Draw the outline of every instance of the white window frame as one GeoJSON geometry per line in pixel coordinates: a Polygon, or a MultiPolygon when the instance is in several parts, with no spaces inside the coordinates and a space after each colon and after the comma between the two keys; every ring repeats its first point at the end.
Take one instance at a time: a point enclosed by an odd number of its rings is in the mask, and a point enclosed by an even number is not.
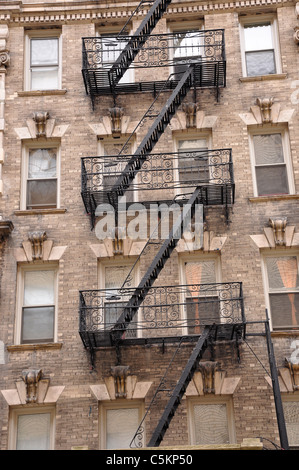
{"type": "MultiPolygon", "coordinates": [[[[106,36],[108,35],[115,36],[121,31],[122,27],[121,25],[117,27],[106,29],[108,28],[97,27],[96,30],[96,37],[106,36]]],[[[118,83],[121,84],[128,84],[133,83],[135,82],[135,78],[134,61],[133,61],[129,68],[118,83]]],[[[133,34],[132,27],[128,26],[129,32],[127,35],[129,36],[133,34]]],[[[98,67],[98,68],[102,68],[100,63],[98,67]]],[[[111,66],[113,63],[115,62],[111,62],[111,66]]]]}
{"type": "Polygon", "coordinates": [[[189,440],[191,445],[201,445],[196,443],[195,438],[195,431],[194,410],[194,406],[208,404],[208,405],[225,404],[226,406],[227,414],[228,428],[229,440],[230,440],[229,444],[233,444],[236,443],[236,436],[234,420],[233,405],[232,398],[229,396],[224,396],[219,397],[215,396],[211,397],[192,397],[188,398],[187,402],[188,418],[189,440]]]}
{"type": "Polygon", "coordinates": [[[276,67],[276,73],[271,75],[282,74],[281,58],[279,40],[278,24],[277,20],[276,15],[272,14],[266,14],[264,15],[244,17],[239,18],[240,41],[241,45],[242,71],[243,77],[247,77],[252,78],[257,77],[260,75],[252,76],[248,76],[247,71],[245,53],[245,45],[244,28],[248,25],[254,25],[258,26],[265,23],[270,23],[271,27],[273,43],[275,63],[276,67]]]}
{"type": "MultiPolygon", "coordinates": [[[[179,142],[183,141],[202,140],[206,140],[208,150],[212,149],[212,136],[211,132],[199,132],[197,133],[179,134],[175,136],[174,143],[174,152],[178,154],[173,163],[174,167],[173,172],[174,170],[174,180],[180,182],[179,175],[179,166],[178,162],[179,154],[179,142]]],[[[176,195],[180,195],[186,193],[185,188],[179,186],[174,189],[176,195]]]]}
{"type": "MultiPolygon", "coordinates": [[[[249,139],[249,147],[251,158],[251,165],[253,180],[253,191],[255,197],[259,197],[256,179],[255,162],[255,156],[253,140],[253,136],[258,135],[280,134],[281,138],[283,151],[289,188],[289,192],[284,195],[291,195],[295,194],[295,187],[293,169],[291,156],[291,152],[289,136],[288,129],[285,127],[266,127],[264,126],[260,128],[255,128],[249,129],[248,135],[249,139]]],[[[271,197],[271,194],[267,195],[261,195],[267,197],[271,197]]],[[[274,193],[273,196],[277,196],[274,193]]],[[[281,194],[277,194],[278,196],[281,194]]]]}
{"type": "Polygon", "coordinates": [[[54,406],[31,406],[27,408],[22,407],[11,408],[10,413],[10,418],[8,446],[9,450],[16,450],[17,445],[18,419],[20,415],[46,414],[50,414],[51,425],[50,436],[49,450],[54,450],[55,442],[55,423],[56,419],[54,406]]]}
{"type": "MultiPolygon", "coordinates": [[[[105,281],[105,270],[107,267],[128,266],[132,269],[134,264],[135,264],[136,258],[132,259],[126,259],[118,257],[114,259],[104,260],[99,262],[98,267],[98,285],[100,290],[106,290],[105,281]]],[[[126,286],[133,289],[133,288],[138,286],[140,277],[139,264],[137,262],[132,273],[133,275],[133,282],[132,286],[126,286]]],[[[136,317],[135,315],[134,322],[139,322],[139,310],[136,317]]],[[[141,332],[137,328],[136,336],[139,337],[141,336],[141,332]]],[[[104,324],[105,318],[103,324],[99,327],[104,330],[104,324]]],[[[104,308],[103,313],[104,315],[104,308]]]]}
{"type": "MultiPolygon", "coordinates": [[[[54,326],[53,339],[53,343],[57,342],[58,334],[58,284],[59,268],[56,262],[48,262],[47,264],[43,263],[29,264],[24,265],[22,264],[18,267],[17,278],[17,310],[16,314],[15,335],[15,344],[22,344],[26,345],[31,343],[22,343],[22,323],[23,309],[24,289],[25,273],[29,271],[46,271],[46,270],[54,272],[54,305],[55,309],[54,316],[54,326]]],[[[46,344],[43,342],[39,343],[32,343],[35,344],[46,344]]]]}
{"type": "MultiPolygon", "coordinates": [[[[213,261],[215,262],[215,273],[216,283],[222,283],[221,257],[213,254],[196,255],[194,254],[187,254],[180,257],[179,271],[180,279],[181,280],[180,285],[187,286],[185,268],[185,263],[190,262],[213,261]]],[[[181,293],[181,317],[184,325],[186,325],[188,320],[187,316],[186,301],[186,294],[181,293]]],[[[183,326],[183,330],[182,335],[188,335],[189,326],[183,326]]],[[[220,306],[221,309],[221,303],[220,306]]]]}
{"type": "MultiPolygon", "coordinates": [[[[135,431],[136,431],[144,415],[144,402],[140,400],[134,400],[118,399],[113,402],[101,402],[99,408],[99,415],[100,449],[106,449],[107,427],[107,410],[128,409],[138,409],[138,425],[135,431]]],[[[143,433],[142,440],[137,441],[144,446],[146,441],[145,434],[145,429],[143,433]]]]}
{"type": "MultiPolygon", "coordinates": [[[[40,91],[38,90],[32,89],[31,84],[31,70],[30,72],[31,64],[31,39],[45,39],[58,38],[58,70],[57,72],[58,86],[57,90],[62,88],[62,34],[61,29],[57,29],[33,30],[29,30],[25,32],[25,54],[24,67],[25,65],[24,74],[24,91],[40,91]]],[[[41,88],[40,90],[45,92],[51,89],[45,88],[46,89],[41,88]]]]}
{"type": "MultiPolygon", "coordinates": [[[[283,250],[276,249],[276,250],[270,252],[268,251],[263,251],[261,258],[262,277],[263,279],[265,298],[266,309],[267,309],[269,316],[269,323],[271,331],[289,331],[289,329],[284,329],[284,327],[276,328],[274,330],[273,325],[270,305],[270,291],[268,279],[267,267],[266,262],[266,258],[275,257],[273,258],[286,257],[293,256],[297,258],[297,263],[298,271],[299,273],[299,252],[291,249],[283,250]]],[[[287,294],[286,291],[281,290],[281,293],[287,294]]],[[[299,294],[299,288],[298,291],[294,290],[294,292],[298,292],[299,294]]],[[[280,291],[275,291],[278,293],[280,291]]],[[[299,326],[298,329],[299,331],[299,326]]]]}
{"type": "Polygon", "coordinates": [[[24,143],[22,150],[22,157],[21,180],[20,207],[20,210],[32,210],[36,211],[41,210],[54,210],[60,208],[60,165],[61,160],[60,149],[60,143],[57,141],[47,141],[39,140],[37,141],[32,141],[24,143]],[[29,151],[32,149],[46,149],[49,148],[56,148],[56,179],[57,183],[56,194],[56,208],[41,208],[27,209],[27,183],[28,179],[29,157],[29,151]]]}

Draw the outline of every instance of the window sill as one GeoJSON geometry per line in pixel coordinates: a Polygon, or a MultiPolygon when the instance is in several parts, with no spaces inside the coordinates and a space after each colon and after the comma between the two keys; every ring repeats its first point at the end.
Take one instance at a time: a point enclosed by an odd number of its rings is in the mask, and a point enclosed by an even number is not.
{"type": "Polygon", "coordinates": [[[242,77],[238,79],[242,82],[252,82],[259,81],[276,80],[288,78],[286,73],[281,73],[283,74],[272,74],[259,76],[243,77],[242,77]]]}
{"type": "Polygon", "coordinates": [[[67,93],[67,90],[65,89],[56,89],[52,90],[34,90],[22,91],[18,92],[18,96],[27,96],[25,97],[32,96],[36,96],[55,95],[63,95],[67,93]]]}
{"type": "Polygon", "coordinates": [[[270,201],[289,200],[298,200],[299,198],[299,194],[294,194],[296,195],[282,195],[264,196],[250,197],[249,200],[251,202],[266,202],[270,201]]]}
{"type": "Polygon", "coordinates": [[[66,209],[34,209],[30,210],[18,210],[14,211],[14,215],[19,216],[34,215],[38,215],[57,214],[62,214],[66,212],[68,210],[66,209]]]}
{"type": "Polygon", "coordinates": [[[11,345],[7,346],[7,350],[10,352],[26,351],[45,350],[54,349],[52,350],[57,350],[62,348],[62,343],[31,343],[33,344],[29,344],[11,345]]]}
{"type": "Polygon", "coordinates": [[[278,330],[271,331],[271,336],[274,337],[298,336],[299,334],[299,326],[296,330],[296,328],[288,330],[282,330],[278,331],[278,330]]]}

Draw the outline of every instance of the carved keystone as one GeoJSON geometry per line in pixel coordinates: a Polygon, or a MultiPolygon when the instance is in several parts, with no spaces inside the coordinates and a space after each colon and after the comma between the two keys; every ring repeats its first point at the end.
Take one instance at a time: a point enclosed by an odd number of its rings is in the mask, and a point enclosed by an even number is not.
{"type": "Polygon", "coordinates": [[[215,373],[218,369],[219,362],[208,361],[204,361],[206,362],[201,362],[198,364],[198,368],[201,373],[203,382],[203,390],[204,394],[215,393],[215,373]]]}
{"type": "Polygon", "coordinates": [[[40,369],[30,369],[26,370],[22,370],[22,376],[21,376],[26,386],[26,403],[35,403],[37,402],[37,398],[38,384],[42,377],[42,370],[40,369]]]}
{"type": "Polygon", "coordinates": [[[266,98],[260,99],[262,98],[257,98],[256,103],[260,108],[261,112],[262,122],[264,123],[268,123],[272,121],[271,112],[271,108],[274,102],[274,98],[272,97],[270,98],[266,98]]]}
{"type": "Polygon", "coordinates": [[[35,121],[36,125],[36,137],[45,137],[46,135],[46,125],[47,121],[49,118],[49,114],[48,112],[44,112],[40,111],[34,113],[33,120],[35,121]]]}
{"type": "Polygon", "coordinates": [[[129,366],[113,366],[115,367],[111,367],[111,373],[114,379],[115,389],[115,397],[118,398],[126,398],[127,394],[126,385],[126,381],[129,371],[129,366]]]}
{"type": "Polygon", "coordinates": [[[112,134],[121,134],[121,119],[124,113],[123,112],[123,108],[118,107],[114,107],[109,109],[110,116],[112,125],[112,134]]]}
{"type": "Polygon", "coordinates": [[[189,102],[187,103],[183,103],[182,108],[186,115],[186,128],[195,128],[196,126],[196,114],[198,109],[198,105],[197,103],[189,102]]]}
{"type": "Polygon", "coordinates": [[[30,232],[28,237],[30,242],[31,242],[32,252],[32,259],[35,260],[41,260],[43,256],[43,243],[47,238],[47,236],[45,231],[33,231],[35,232],[30,232]]]}
{"type": "Polygon", "coordinates": [[[281,246],[285,245],[285,231],[287,223],[287,218],[282,217],[282,218],[269,219],[269,223],[270,227],[272,227],[274,239],[276,245],[281,246]]]}

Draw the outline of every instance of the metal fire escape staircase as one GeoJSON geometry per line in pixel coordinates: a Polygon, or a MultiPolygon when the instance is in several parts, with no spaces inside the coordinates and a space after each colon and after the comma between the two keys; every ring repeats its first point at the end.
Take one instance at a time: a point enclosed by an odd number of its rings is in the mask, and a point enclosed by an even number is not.
{"type": "MultiPolygon", "coordinates": [[[[186,217],[193,217],[196,206],[200,199],[201,189],[199,185],[182,208],[180,217],[175,221],[169,234],[161,246],[143,278],[124,308],[120,316],[110,331],[112,344],[118,349],[123,337],[131,322],[159,274],[162,270],[181,237],[186,217]]],[[[134,179],[142,164],[150,153],[179,107],[183,99],[194,83],[193,78],[196,64],[188,64],[174,90],[130,160],[108,194],[108,198],[113,207],[117,208],[118,197],[123,196],[134,179]]],[[[197,364],[205,350],[214,325],[210,325],[205,327],[200,336],[164,411],[148,445],[153,446],[159,445],[165,433],[186,389],[194,374],[197,364]]],[[[153,4],[145,18],[131,40],[127,44],[117,60],[108,72],[110,86],[113,94],[116,86],[132,62],[166,9],[171,0],[157,0],[153,4]]]]}

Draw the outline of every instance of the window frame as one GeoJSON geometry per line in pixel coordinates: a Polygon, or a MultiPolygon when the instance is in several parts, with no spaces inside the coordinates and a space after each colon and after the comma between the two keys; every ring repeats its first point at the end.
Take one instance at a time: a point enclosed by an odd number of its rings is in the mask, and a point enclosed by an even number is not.
{"type": "MultiPolygon", "coordinates": [[[[299,396],[295,393],[289,394],[283,393],[282,396],[282,401],[283,405],[288,402],[292,402],[297,404],[299,410],[299,396]]],[[[290,449],[297,450],[299,449],[299,432],[298,434],[298,443],[296,444],[290,444],[290,449]]],[[[288,434],[288,425],[286,420],[286,426],[287,436],[288,434]]]]}
{"type": "MultiPolygon", "coordinates": [[[[265,251],[262,253],[261,260],[262,275],[264,288],[265,298],[265,302],[268,313],[269,319],[269,323],[271,331],[288,331],[299,330],[299,326],[290,328],[282,327],[275,328],[273,325],[271,310],[270,305],[270,289],[268,279],[268,274],[267,269],[266,258],[279,258],[296,256],[297,260],[297,268],[299,274],[299,252],[290,248],[291,249],[285,250],[281,250],[277,249],[274,251],[268,252],[270,251],[265,251]]],[[[281,290],[281,293],[288,295],[286,291],[281,290]]],[[[299,293],[299,287],[297,292],[295,288],[294,291],[299,293]]],[[[276,293],[280,293],[277,289],[276,293]]]]}
{"type": "MultiPolygon", "coordinates": [[[[236,436],[233,405],[232,397],[223,395],[220,397],[216,396],[210,397],[206,396],[194,397],[188,397],[187,402],[187,415],[188,425],[189,439],[190,445],[202,445],[196,443],[195,438],[195,427],[194,410],[194,406],[207,404],[209,405],[222,404],[226,405],[228,428],[228,433],[230,441],[229,444],[233,444],[236,443],[236,436]]],[[[226,442],[222,444],[227,444],[226,442]]]]}
{"type": "Polygon", "coordinates": [[[60,28],[54,28],[50,29],[29,30],[25,31],[25,43],[24,74],[24,91],[41,91],[48,92],[52,90],[62,90],[62,32],[60,28]],[[43,88],[33,89],[31,82],[31,39],[41,39],[43,40],[50,39],[53,38],[57,38],[58,42],[58,55],[57,76],[58,88],[43,88]]]}
{"type": "MultiPolygon", "coordinates": [[[[99,404],[99,423],[100,445],[100,449],[104,450],[107,449],[107,410],[128,409],[138,409],[138,427],[144,415],[144,400],[136,400],[118,399],[111,402],[106,402],[104,401],[99,404]]],[[[145,433],[145,429],[144,429],[142,441],[142,446],[143,448],[146,442],[145,433]]],[[[138,428],[137,426],[136,432],[138,428]]]]}
{"type": "Polygon", "coordinates": [[[34,264],[30,264],[22,265],[18,266],[17,279],[17,309],[15,331],[15,343],[21,345],[25,346],[29,344],[41,344],[56,343],[58,338],[58,286],[59,268],[56,262],[49,262],[46,264],[38,263],[34,264]],[[54,273],[54,322],[53,341],[27,342],[22,342],[23,309],[23,305],[25,282],[25,273],[32,271],[53,271],[54,273]]]}
{"type": "Polygon", "coordinates": [[[251,159],[251,165],[253,184],[253,189],[254,197],[271,197],[292,195],[295,194],[295,190],[294,175],[291,154],[290,142],[288,130],[286,127],[278,126],[280,127],[272,127],[264,126],[261,128],[254,128],[250,129],[248,134],[249,140],[249,147],[251,159]],[[256,175],[255,151],[254,148],[253,137],[257,135],[269,135],[272,134],[281,134],[281,139],[284,159],[284,163],[286,168],[286,173],[289,189],[288,193],[259,194],[258,191],[256,175]]]}
{"type": "Polygon", "coordinates": [[[21,180],[20,205],[20,210],[32,211],[47,210],[55,210],[60,208],[60,184],[61,174],[60,170],[61,164],[61,150],[59,141],[43,140],[39,141],[33,141],[27,142],[23,145],[22,150],[22,157],[21,180]],[[56,189],[56,207],[49,207],[31,208],[33,209],[27,208],[27,197],[28,191],[27,186],[28,180],[29,156],[29,152],[32,148],[34,150],[41,149],[48,149],[56,148],[56,180],[57,184],[56,189]]]}
{"type": "Polygon", "coordinates": [[[50,414],[50,435],[49,450],[54,450],[55,444],[56,413],[56,410],[54,406],[48,406],[38,405],[40,406],[20,407],[15,407],[10,409],[9,430],[8,446],[9,450],[16,450],[17,446],[18,422],[18,417],[22,415],[45,414],[50,414]]]}
{"type": "MultiPolygon", "coordinates": [[[[185,21],[179,22],[171,21],[167,22],[167,31],[169,34],[173,34],[181,32],[183,32],[204,31],[204,20],[203,19],[194,21],[183,22],[185,21]]],[[[170,60],[173,61],[174,57],[174,50],[175,50],[173,42],[172,41],[169,45],[171,48],[170,56],[170,60]]],[[[174,75],[175,71],[175,66],[173,63],[169,68],[169,73],[174,75]]],[[[185,56],[188,57],[190,56],[185,56]]]]}
{"type": "MultiPolygon", "coordinates": [[[[213,261],[215,262],[215,275],[216,283],[222,283],[221,257],[219,255],[211,253],[201,254],[197,255],[193,253],[194,254],[184,254],[180,256],[179,269],[180,285],[186,286],[187,284],[186,279],[185,264],[190,261],[190,262],[213,261]]],[[[189,327],[184,325],[188,322],[187,313],[187,304],[186,300],[188,297],[185,293],[181,293],[181,317],[183,322],[183,326],[182,331],[183,335],[189,335],[189,327]]],[[[221,302],[220,304],[220,311],[221,309],[221,302]]],[[[211,297],[213,296],[211,293],[211,297]]],[[[221,316],[220,319],[221,322],[221,316]]]]}
{"type": "Polygon", "coordinates": [[[276,68],[275,74],[269,74],[264,76],[278,75],[282,73],[281,55],[280,51],[279,36],[278,23],[277,18],[275,14],[265,14],[265,15],[242,17],[239,18],[239,29],[241,49],[242,75],[245,78],[253,78],[262,76],[260,75],[247,75],[246,56],[244,28],[249,25],[254,25],[258,26],[269,22],[271,26],[274,53],[274,57],[276,68]]]}
{"type": "MultiPolygon", "coordinates": [[[[127,259],[116,257],[118,258],[106,260],[101,260],[98,264],[98,285],[100,290],[103,291],[110,290],[106,288],[105,279],[105,270],[107,267],[128,266],[132,269],[136,261],[136,258],[132,259],[127,259]]],[[[137,287],[139,283],[140,277],[139,263],[136,263],[133,273],[134,276],[132,288],[137,287]]],[[[105,316],[104,321],[100,326],[101,330],[105,331],[105,316]]],[[[137,329],[136,333],[136,337],[141,337],[141,332],[137,329]]],[[[136,322],[138,322],[140,313],[139,314],[140,308],[137,314],[136,322]]],[[[103,314],[105,313],[103,308],[103,314]]]]}
{"type": "MultiPolygon", "coordinates": [[[[96,37],[101,38],[101,36],[106,36],[111,35],[112,38],[116,36],[121,30],[123,26],[119,25],[118,27],[109,27],[108,31],[106,27],[102,27],[100,26],[96,27],[96,31],[95,33],[96,37]]],[[[119,84],[131,84],[135,83],[135,79],[134,60],[133,62],[123,76],[119,82],[119,84]],[[124,79],[127,74],[128,80],[124,80],[124,79]]],[[[128,36],[133,35],[133,30],[131,25],[127,25],[128,29],[129,29],[128,36]]],[[[102,68],[101,63],[100,65],[99,63],[98,68],[102,68]]],[[[116,61],[111,61],[111,65],[112,64],[116,61]]],[[[105,85],[109,87],[109,84],[105,85]]],[[[110,64],[110,60],[108,63],[110,64]]]]}
{"type": "MultiPolygon", "coordinates": [[[[173,169],[174,173],[174,180],[180,182],[179,165],[179,161],[178,163],[179,155],[179,142],[183,141],[202,140],[206,140],[207,144],[207,150],[211,150],[212,146],[212,132],[194,132],[186,134],[179,134],[175,136],[174,143],[174,151],[177,155],[175,158],[173,163],[174,167],[173,169]]],[[[184,187],[179,186],[174,189],[175,196],[177,196],[185,193],[184,187]]]]}

